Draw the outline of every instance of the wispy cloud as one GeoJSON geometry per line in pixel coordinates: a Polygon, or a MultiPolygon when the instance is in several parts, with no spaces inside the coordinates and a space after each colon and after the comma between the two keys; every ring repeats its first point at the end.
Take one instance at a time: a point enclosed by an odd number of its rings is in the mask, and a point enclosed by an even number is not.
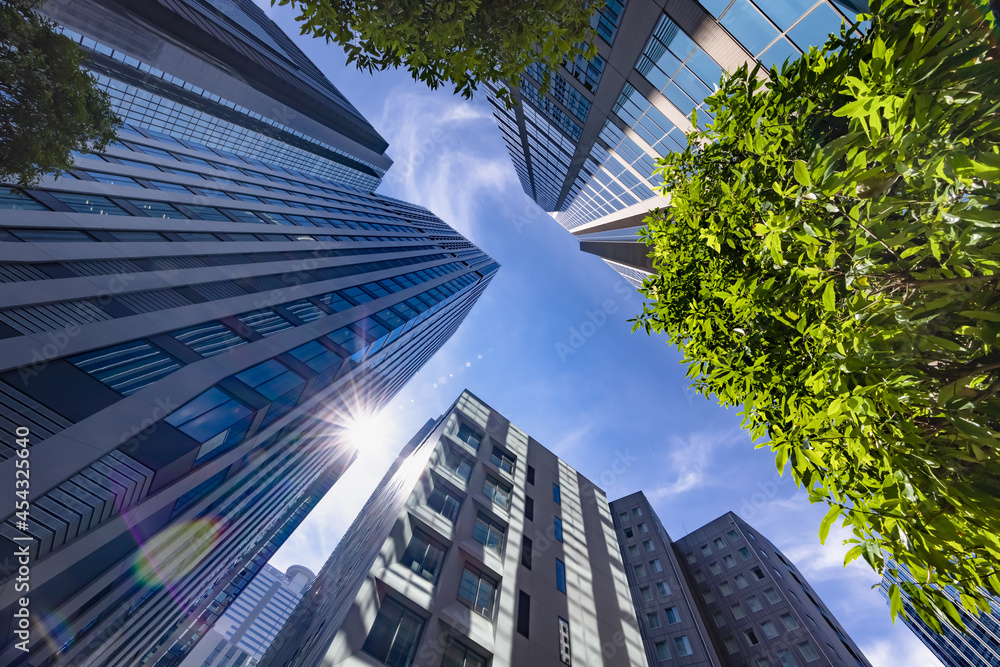
{"type": "Polygon", "coordinates": [[[861,647],[865,655],[875,667],[942,667],[940,661],[904,626],[900,626],[891,638],[877,640],[861,647]]]}
{"type": "MultiPolygon", "coordinates": [[[[674,471],[675,478],[659,485],[645,495],[653,499],[660,499],[676,495],[709,483],[706,473],[714,467],[715,462],[713,458],[716,451],[746,440],[746,433],[740,429],[732,429],[715,433],[693,433],[686,439],[670,437],[670,449],[664,469],[674,471]]],[[[712,479],[719,481],[718,475],[713,475],[712,479]]]]}
{"type": "Polygon", "coordinates": [[[489,113],[478,104],[452,98],[443,103],[440,95],[427,91],[389,94],[381,119],[376,125],[389,144],[389,153],[394,162],[384,180],[381,190],[398,198],[419,203],[462,232],[468,234],[475,225],[481,210],[495,205],[493,199],[516,183],[516,176],[508,157],[495,151],[495,146],[469,141],[470,124],[478,124],[482,132],[496,132],[494,121],[489,113]]]}

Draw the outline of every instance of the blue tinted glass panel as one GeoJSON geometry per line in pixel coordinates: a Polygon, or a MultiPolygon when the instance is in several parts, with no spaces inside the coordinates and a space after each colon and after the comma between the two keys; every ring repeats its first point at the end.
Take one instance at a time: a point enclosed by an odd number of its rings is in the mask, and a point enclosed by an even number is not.
{"type": "Polygon", "coordinates": [[[820,47],[824,45],[831,34],[839,34],[842,21],[841,17],[827,5],[820,5],[815,9],[788,33],[791,38],[803,51],[807,51],[812,46],[820,47]]]}
{"type": "Polygon", "coordinates": [[[767,0],[757,4],[780,29],[786,30],[808,10],[811,6],[815,4],[815,0],[767,0]]]}
{"type": "Polygon", "coordinates": [[[796,49],[785,38],[781,38],[773,45],[760,55],[759,59],[764,66],[769,68],[773,66],[781,66],[786,60],[793,61],[798,59],[800,55],[796,49]]]}
{"type": "Polygon", "coordinates": [[[770,22],[747,0],[737,0],[721,21],[723,26],[754,55],[760,53],[774,38],[778,36],[778,32],[770,22]]]}

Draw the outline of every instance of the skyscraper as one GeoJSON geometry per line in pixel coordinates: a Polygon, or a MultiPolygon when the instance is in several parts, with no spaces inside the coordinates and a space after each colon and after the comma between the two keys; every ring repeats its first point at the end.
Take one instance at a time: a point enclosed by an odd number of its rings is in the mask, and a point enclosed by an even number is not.
{"type": "Polygon", "coordinates": [[[355,458],[340,429],[351,414],[377,412],[454,332],[497,270],[498,264],[425,209],[371,192],[390,163],[378,134],[250,0],[79,1],[49,3],[45,9],[90,52],[90,65],[128,125],[105,153],[78,155],[73,173],[30,188],[0,189],[0,486],[14,490],[23,459],[30,461],[30,511],[23,525],[11,501],[0,520],[0,665],[177,665],[355,458]],[[31,632],[21,637],[17,555],[29,543],[31,632]]]}
{"type": "Polygon", "coordinates": [[[408,443],[331,556],[260,664],[270,667],[315,667],[319,665],[360,665],[478,667],[576,665],[580,666],[639,667],[647,665],[607,500],[601,490],[467,390],[441,418],[430,422],[408,443]]]}
{"type": "Polygon", "coordinates": [[[798,570],[770,541],[731,511],[676,541],[672,541],[643,493],[639,492],[610,503],[650,665],[660,665],[678,657],[689,656],[684,664],[736,667],[858,666],[870,667],[870,663],[798,570]]]}
{"type": "MultiPolygon", "coordinates": [[[[948,667],[992,667],[1000,663],[1000,601],[994,597],[992,613],[975,616],[965,611],[959,595],[954,590],[944,589],[945,593],[955,605],[965,626],[965,631],[960,631],[943,615],[939,618],[942,628],[941,634],[935,631],[917,615],[905,588],[899,587],[906,614],[899,617],[942,663],[948,667]]],[[[888,600],[889,586],[906,581],[915,584],[914,578],[906,568],[898,566],[897,575],[884,574],[878,591],[888,600]]]]}
{"type": "Polygon", "coordinates": [[[543,96],[539,91],[546,69],[538,64],[528,69],[518,89],[511,92],[522,103],[510,110],[491,96],[494,112],[524,191],[580,240],[581,249],[600,256],[635,286],[653,269],[645,247],[635,236],[649,210],[669,203],[655,192],[661,181],[653,177],[656,159],[686,146],[686,134],[693,129],[689,116],[696,108],[701,127],[712,121],[703,104],[723,73],[757,61],[768,67],[825,42],[828,34],[839,30],[843,18],[852,19],[867,3],[853,1],[745,0],[610,0],[594,17],[599,53],[589,61],[579,57],[551,72],[550,90],[543,96]]]}
{"type": "Polygon", "coordinates": [[[267,564],[257,575],[217,623],[190,652],[182,663],[182,667],[251,667],[259,661],[308,587],[315,580],[315,575],[304,566],[292,565],[285,573],[267,564]]]}

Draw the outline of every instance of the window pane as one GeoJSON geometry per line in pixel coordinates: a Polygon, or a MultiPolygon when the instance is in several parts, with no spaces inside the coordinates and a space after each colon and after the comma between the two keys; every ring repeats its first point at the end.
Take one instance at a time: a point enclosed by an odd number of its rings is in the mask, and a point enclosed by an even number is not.
{"type": "Polygon", "coordinates": [[[377,616],[362,649],[390,667],[410,667],[422,628],[423,623],[421,619],[390,598],[385,598],[382,602],[377,616]]]}
{"type": "Polygon", "coordinates": [[[78,213],[89,213],[105,215],[129,215],[126,211],[106,197],[78,194],[55,192],[50,192],[52,196],[78,213]]]}
{"type": "Polygon", "coordinates": [[[36,229],[16,229],[11,231],[21,240],[25,242],[93,242],[95,239],[85,232],[78,230],[36,229]]]}
{"type": "Polygon", "coordinates": [[[149,200],[140,200],[130,199],[128,202],[144,211],[148,216],[156,218],[184,218],[185,216],[177,209],[168,203],[149,200]]]}
{"type": "Polygon", "coordinates": [[[48,210],[48,207],[38,202],[19,190],[0,188],[0,209],[15,210],[48,210]]]}

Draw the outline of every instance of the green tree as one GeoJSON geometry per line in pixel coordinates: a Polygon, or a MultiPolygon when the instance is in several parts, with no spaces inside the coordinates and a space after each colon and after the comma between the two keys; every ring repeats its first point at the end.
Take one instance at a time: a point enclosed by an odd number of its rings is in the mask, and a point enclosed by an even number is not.
{"type": "MultiPolygon", "coordinates": [[[[744,68],[727,77],[709,99],[714,125],[690,136],[687,149],[658,163],[671,209],[653,211],[643,234],[657,270],[642,286],[649,300],[634,326],[666,334],[680,350],[697,391],[741,408],[745,426],[809,494],[811,501],[830,505],[818,532],[823,542],[837,519],[854,534],[846,562],[861,556],[880,574],[894,562],[907,566],[919,584],[903,584],[921,617],[940,630],[937,613],[962,626],[956,607],[940,593],[940,586],[955,586],[967,611],[989,610],[987,592],[1000,596],[1000,112],[1000,54],[989,9],[963,0],[875,0],[868,32],[863,36],[846,29],[821,48],[768,73],[744,68]]],[[[898,587],[889,594],[893,619],[902,608],[898,587]]]]}
{"type": "Polygon", "coordinates": [[[0,0],[0,142],[0,179],[15,179],[22,185],[36,183],[44,173],[67,171],[72,165],[71,150],[102,149],[113,140],[120,122],[111,111],[106,95],[95,87],[93,78],[81,69],[84,52],[70,39],[53,31],[53,24],[34,12],[42,0],[0,0]]]}
{"type": "Polygon", "coordinates": [[[494,84],[500,98],[511,104],[507,83],[516,88],[520,75],[532,64],[540,61],[552,67],[581,55],[588,58],[596,53],[590,20],[604,0],[456,0],[428,2],[414,2],[406,0],[271,0],[272,4],[287,5],[298,9],[302,33],[324,38],[345,48],[349,62],[366,71],[405,67],[414,78],[435,89],[447,82],[466,98],[470,98],[480,84],[494,84]]]}

